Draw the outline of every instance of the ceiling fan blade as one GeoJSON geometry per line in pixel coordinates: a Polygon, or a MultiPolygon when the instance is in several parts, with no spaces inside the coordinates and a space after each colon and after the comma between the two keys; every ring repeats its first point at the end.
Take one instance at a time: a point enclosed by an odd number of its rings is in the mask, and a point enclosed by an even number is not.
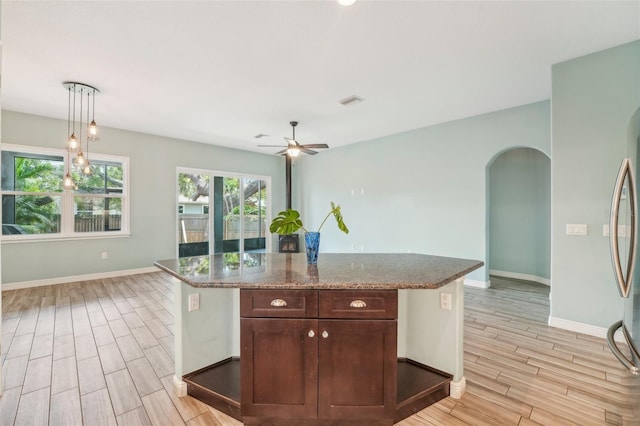
{"type": "Polygon", "coordinates": [[[259,147],[284,147],[286,146],[280,145],[256,145],[259,147]]]}
{"type": "Polygon", "coordinates": [[[328,148],[330,147],[326,144],[303,144],[305,145],[301,145],[301,147],[306,148],[317,148],[315,149],[322,148],[328,148]]]}
{"type": "Polygon", "coordinates": [[[274,155],[282,155],[286,154],[288,149],[284,149],[280,151],[275,153],[274,155]]]}
{"type": "Polygon", "coordinates": [[[300,150],[305,153],[310,155],[314,155],[318,153],[317,152],[306,148],[302,146],[300,146],[300,150]]]}

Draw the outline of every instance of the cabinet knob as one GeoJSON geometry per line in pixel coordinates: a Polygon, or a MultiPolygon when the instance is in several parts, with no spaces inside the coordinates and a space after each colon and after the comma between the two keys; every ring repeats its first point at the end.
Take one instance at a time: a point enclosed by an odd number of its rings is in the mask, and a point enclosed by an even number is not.
{"type": "Polygon", "coordinates": [[[282,299],[275,299],[270,302],[270,304],[271,306],[276,307],[286,307],[287,305],[286,301],[282,299]]]}
{"type": "Polygon", "coordinates": [[[365,301],[361,300],[354,300],[350,303],[350,307],[357,308],[364,308],[367,306],[365,301]]]}
{"type": "Polygon", "coordinates": [[[308,335],[311,339],[312,338],[315,336],[315,332],[312,330],[311,329],[308,333],[308,335]]]}
{"type": "Polygon", "coordinates": [[[329,335],[329,334],[326,330],[322,332],[322,336],[323,338],[327,338],[329,335]]]}

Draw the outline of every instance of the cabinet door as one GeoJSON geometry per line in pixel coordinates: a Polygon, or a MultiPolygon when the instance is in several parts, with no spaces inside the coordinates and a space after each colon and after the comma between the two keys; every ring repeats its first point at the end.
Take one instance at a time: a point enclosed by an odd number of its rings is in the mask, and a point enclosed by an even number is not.
{"type": "Polygon", "coordinates": [[[261,318],[255,319],[241,318],[241,416],[250,416],[292,418],[315,418],[317,413],[318,337],[317,333],[318,321],[314,319],[281,319],[261,318]]]}
{"type": "Polygon", "coordinates": [[[397,381],[396,375],[397,363],[397,322],[393,320],[319,320],[319,388],[318,417],[328,419],[392,419],[395,413],[397,381]]]}

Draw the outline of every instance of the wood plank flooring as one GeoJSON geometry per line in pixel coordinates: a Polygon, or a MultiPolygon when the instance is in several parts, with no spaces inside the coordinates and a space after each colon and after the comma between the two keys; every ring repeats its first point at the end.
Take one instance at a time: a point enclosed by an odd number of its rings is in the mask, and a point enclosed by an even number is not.
{"type": "MultiPolygon", "coordinates": [[[[178,425],[239,426],[239,422],[189,397],[177,398],[172,394],[174,309],[174,279],[163,273],[153,273],[3,292],[1,357],[4,393],[0,400],[0,425],[178,425]]],[[[448,398],[400,422],[399,426],[437,425],[640,425],[640,380],[627,374],[610,352],[604,340],[546,326],[549,313],[549,288],[538,284],[492,277],[492,288],[485,290],[465,288],[465,374],[469,391],[459,400],[448,398]]]]}

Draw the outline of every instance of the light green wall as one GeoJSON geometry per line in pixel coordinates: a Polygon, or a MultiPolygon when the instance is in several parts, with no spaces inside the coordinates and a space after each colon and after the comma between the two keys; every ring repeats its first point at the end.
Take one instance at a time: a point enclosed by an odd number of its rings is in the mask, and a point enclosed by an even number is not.
{"type": "MultiPolygon", "coordinates": [[[[359,251],[374,252],[413,252],[473,259],[487,262],[486,229],[486,176],[488,164],[501,152],[512,147],[531,147],[548,154],[550,149],[549,103],[545,101],[385,137],[334,149],[312,156],[299,157],[295,171],[297,185],[293,203],[300,207],[304,223],[316,228],[328,210],[330,200],[341,204],[346,223],[352,232],[344,236],[333,223],[323,227],[320,249],[325,252],[344,252],[359,251]]],[[[470,274],[470,280],[488,281],[488,270],[483,268],[470,274]]]]}
{"type": "MultiPolygon", "coordinates": [[[[130,158],[131,186],[131,237],[119,238],[65,241],[3,244],[2,257],[2,283],[8,283],[45,279],[151,267],[156,260],[176,257],[176,170],[177,166],[268,176],[272,176],[272,201],[276,213],[284,204],[284,162],[283,158],[140,133],[103,127],[101,131],[101,141],[92,147],[92,151],[107,154],[126,156],[130,158]],[[109,252],[109,258],[103,261],[100,254],[104,251],[109,252]]],[[[14,144],[54,148],[63,148],[67,126],[66,121],[2,110],[2,142],[14,144]]]]}
{"type": "Polygon", "coordinates": [[[398,357],[405,357],[432,367],[452,374],[455,382],[460,381],[464,375],[463,356],[464,300],[463,280],[457,280],[436,290],[399,290],[398,346],[398,357]],[[445,310],[440,308],[440,293],[450,293],[452,301],[452,310],[445,310]]]}
{"type": "Polygon", "coordinates": [[[176,310],[177,314],[175,332],[176,351],[175,356],[176,376],[179,377],[233,356],[239,356],[240,351],[239,340],[239,289],[231,289],[196,288],[184,283],[179,283],[180,291],[176,291],[176,310]],[[198,294],[200,301],[200,310],[188,312],[188,299],[190,294],[198,294]]]}
{"type": "Polygon", "coordinates": [[[640,104],[640,42],[635,42],[554,65],[552,69],[552,271],[551,317],[605,327],[622,317],[622,301],[617,294],[611,264],[608,239],[602,235],[602,225],[607,223],[613,187],[621,160],[627,155],[630,122],[640,104]],[[566,236],[565,224],[588,224],[588,236],[566,236]]]}
{"type": "Polygon", "coordinates": [[[489,201],[490,257],[489,268],[493,270],[529,275],[546,279],[550,279],[550,194],[551,190],[550,173],[550,159],[544,154],[531,148],[518,148],[505,152],[495,159],[490,168],[490,182],[489,201]]]}

